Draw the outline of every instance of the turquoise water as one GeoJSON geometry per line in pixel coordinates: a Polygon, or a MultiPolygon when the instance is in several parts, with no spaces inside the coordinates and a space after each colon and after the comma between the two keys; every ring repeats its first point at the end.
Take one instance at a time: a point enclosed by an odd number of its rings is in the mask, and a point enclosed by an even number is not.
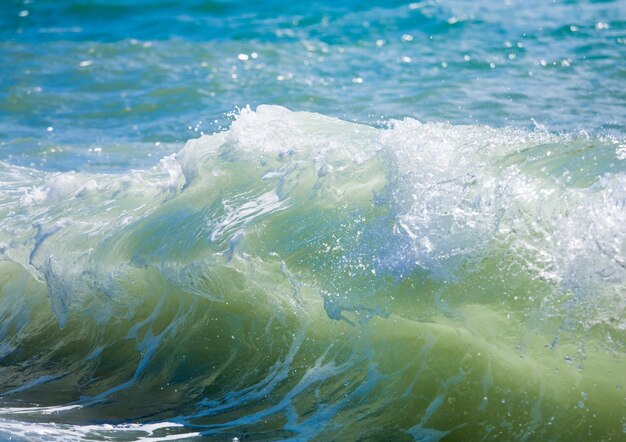
{"type": "Polygon", "coordinates": [[[228,113],[247,105],[276,104],[376,125],[393,118],[413,117],[421,121],[448,121],[454,124],[482,124],[494,127],[515,126],[532,130],[537,125],[554,131],[624,134],[626,7],[622,1],[567,1],[547,3],[543,1],[419,2],[316,2],[304,4],[187,1],[182,5],[168,1],[48,1],[20,2],[6,0],[0,19],[0,56],[4,67],[0,84],[2,161],[52,170],[122,171],[130,167],[149,167],[161,156],[178,150],[187,139],[229,127],[228,113]],[[89,152],[88,147],[104,148],[99,156],[89,152]]]}
{"type": "Polygon", "coordinates": [[[624,1],[481,1],[258,3],[190,1],[4,1],[0,25],[0,438],[16,440],[491,440],[622,440],[626,435],[626,19],[624,1]]]}

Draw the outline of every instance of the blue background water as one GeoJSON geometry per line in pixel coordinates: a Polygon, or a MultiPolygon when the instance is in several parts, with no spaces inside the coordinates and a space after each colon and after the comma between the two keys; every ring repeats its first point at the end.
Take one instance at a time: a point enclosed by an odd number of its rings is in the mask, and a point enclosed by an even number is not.
{"type": "Polygon", "coordinates": [[[243,106],[273,103],[375,125],[390,118],[410,116],[420,120],[533,128],[535,124],[553,131],[623,135],[626,131],[626,1],[468,1],[376,2],[344,1],[292,2],[85,0],[4,0],[0,9],[0,160],[51,170],[117,171],[151,165],[164,154],[179,150],[185,140],[227,125],[229,113],[243,106]]]}

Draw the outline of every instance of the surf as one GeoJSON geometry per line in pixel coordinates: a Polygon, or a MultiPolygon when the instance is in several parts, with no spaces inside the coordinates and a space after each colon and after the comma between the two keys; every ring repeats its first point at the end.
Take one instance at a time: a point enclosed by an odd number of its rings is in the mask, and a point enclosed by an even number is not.
{"type": "Polygon", "coordinates": [[[177,153],[164,157],[153,168],[113,174],[50,172],[0,163],[0,307],[1,320],[0,417],[6,435],[44,439],[49,425],[89,437],[247,437],[255,439],[354,439],[392,437],[425,440],[509,437],[522,440],[572,437],[619,438],[624,432],[624,362],[626,319],[626,168],[619,138],[421,122],[407,117],[375,127],[276,106],[260,106],[255,110],[244,108],[226,130],[191,140],[177,153]],[[34,425],[27,436],[22,423],[34,425]]]}

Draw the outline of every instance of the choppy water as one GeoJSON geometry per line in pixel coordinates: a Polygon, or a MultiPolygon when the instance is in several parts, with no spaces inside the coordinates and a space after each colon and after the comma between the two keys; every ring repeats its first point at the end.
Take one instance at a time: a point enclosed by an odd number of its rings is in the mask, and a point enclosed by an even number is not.
{"type": "Polygon", "coordinates": [[[623,440],[626,435],[626,5],[619,1],[589,2],[337,2],[301,4],[188,1],[27,1],[3,2],[0,25],[0,438],[18,440],[165,440],[206,438],[220,440],[623,440]]]}

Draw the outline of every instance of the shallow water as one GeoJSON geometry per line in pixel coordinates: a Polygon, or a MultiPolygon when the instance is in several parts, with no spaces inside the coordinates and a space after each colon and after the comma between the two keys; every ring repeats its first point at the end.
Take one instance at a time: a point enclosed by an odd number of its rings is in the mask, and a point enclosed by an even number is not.
{"type": "Polygon", "coordinates": [[[340,2],[308,4],[205,2],[47,1],[7,2],[0,17],[0,114],[0,437],[18,440],[171,440],[196,438],[270,440],[621,440],[626,432],[626,105],[625,101],[626,9],[623,2],[340,2]]]}

